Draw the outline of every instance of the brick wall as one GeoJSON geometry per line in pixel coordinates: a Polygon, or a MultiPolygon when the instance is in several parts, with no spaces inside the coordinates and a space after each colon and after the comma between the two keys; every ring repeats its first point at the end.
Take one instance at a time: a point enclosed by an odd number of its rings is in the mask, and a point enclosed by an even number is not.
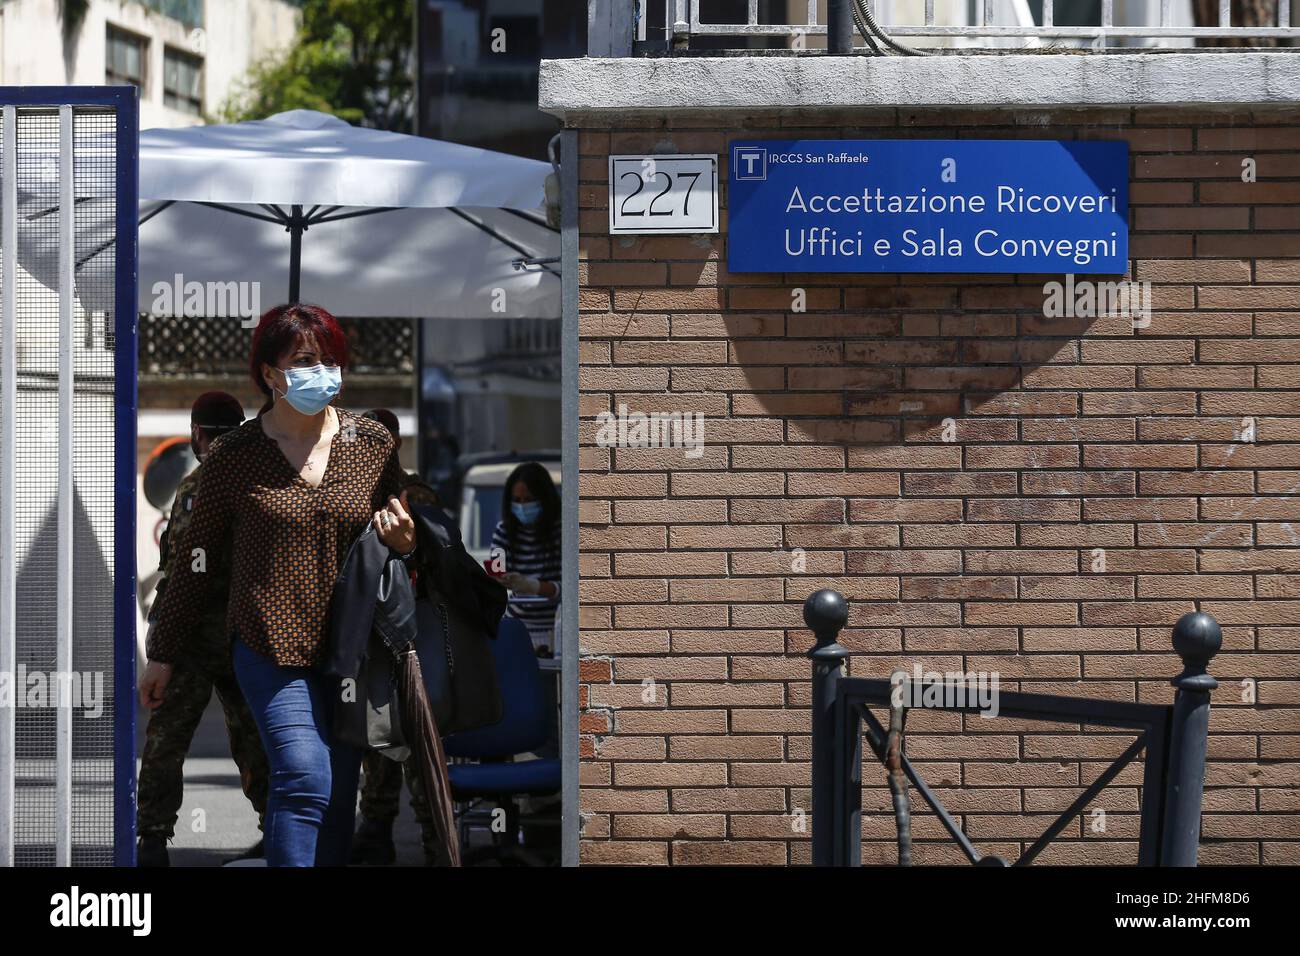
{"type": "MultiPolygon", "coordinates": [[[[1300,153],[1300,117],[1293,111],[1220,114],[1120,109],[983,114],[898,110],[607,122],[569,117],[581,131],[581,860],[594,863],[807,863],[811,850],[797,823],[809,806],[809,669],[800,603],[817,587],[836,587],[849,598],[853,675],[886,677],[895,667],[999,671],[1004,689],[1168,703],[1179,664],[1170,647],[1170,625],[1197,605],[1224,624],[1224,648],[1210,669],[1222,684],[1214,696],[1201,862],[1300,864],[1300,499],[1300,153]],[[724,181],[731,137],[1126,139],[1131,146],[1131,278],[1154,282],[1154,316],[1145,330],[1124,318],[1044,319],[1042,276],[727,274],[722,236],[609,237],[605,161],[608,153],[718,152],[724,181]],[[623,403],[636,411],[700,411],[706,416],[705,453],[598,447],[592,416],[623,403]],[[793,288],[807,290],[807,313],[790,313],[793,288]],[[1245,417],[1256,420],[1257,442],[1237,441],[1245,417]],[[1241,182],[1245,157],[1256,160],[1258,182],[1241,182]],[[1256,703],[1243,702],[1244,679],[1257,681],[1256,703]],[[1105,549],[1106,573],[1093,572],[1095,549],[1105,549]],[[943,441],[943,419],[955,420],[956,441],[943,441]]],[[[1132,739],[1128,734],[918,711],[909,719],[909,755],[983,850],[1015,857],[1132,739]]],[[[1040,863],[1130,863],[1135,861],[1140,765],[1130,765],[1092,805],[1106,810],[1105,833],[1093,832],[1091,814],[1073,821],[1040,863]]],[[[893,824],[882,769],[865,766],[863,863],[894,861],[893,824]]],[[[932,814],[913,819],[918,864],[961,861],[932,814]]]]}

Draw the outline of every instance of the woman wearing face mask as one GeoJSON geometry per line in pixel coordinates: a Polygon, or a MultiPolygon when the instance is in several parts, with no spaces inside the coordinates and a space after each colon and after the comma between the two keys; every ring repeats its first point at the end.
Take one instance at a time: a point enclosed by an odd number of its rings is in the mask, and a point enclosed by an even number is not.
{"type": "Polygon", "coordinates": [[[331,710],[342,689],[317,667],[324,657],[331,591],[351,544],[369,520],[387,546],[408,561],[415,559],[416,529],[398,492],[402,474],[393,437],[383,425],[332,406],[347,359],[346,340],[334,317],[320,307],[297,304],[277,307],[263,315],[253,337],[249,372],[267,400],[259,415],[214,443],[206,456],[189,528],[181,542],[177,571],[159,601],[147,649],[149,661],[140,684],[141,703],[150,708],[161,704],[176,656],[183,651],[210,597],[206,555],[229,554],[231,561],[227,622],[235,674],[261,735],[272,771],[264,834],[267,861],[270,866],[346,865],[353,826],[361,752],[331,741],[331,710]]]}
{"type": "Polygon", "coordinates": [[[556,609],[559,598],[561,575],[560,499],[548,470],[536,461],[520,465],[512,471],[503,489],[502,518],[494,531],[492,541],[493,555],[503,557],[505,572],[502,583],[515,594],[532,599],[510,602],[510,613],[524,622],[537,648],[552,646],[556,609]]]}

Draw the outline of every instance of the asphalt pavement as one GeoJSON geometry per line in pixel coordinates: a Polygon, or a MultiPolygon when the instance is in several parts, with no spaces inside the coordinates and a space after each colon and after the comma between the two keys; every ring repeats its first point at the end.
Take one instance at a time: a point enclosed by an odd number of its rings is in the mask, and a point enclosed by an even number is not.
{"type": "MultiPolygon", "coordinates": [[[[231,757],[222,712],[214,694],[199,727],[185,764],[184,798],[169,851],[171,866],[218,866],[256,843],[260,836],[256,815],[240,788],[236,765],[231,757]]],[[[394,831],[398,866],[423,866],[420,832],[408,803],[410,796],[405,794],[394,831]]],[[[137,754],[142,752],[147,713],[142,711],[138,723],[137,754]]]]}

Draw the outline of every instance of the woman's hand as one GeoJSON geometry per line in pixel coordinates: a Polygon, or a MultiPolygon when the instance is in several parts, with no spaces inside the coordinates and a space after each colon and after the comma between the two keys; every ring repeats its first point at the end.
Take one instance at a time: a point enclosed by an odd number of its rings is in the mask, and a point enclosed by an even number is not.
{"type": "Polygon", "coordinates": [[[400,500],[395,497],[390,497],[386,508],[375,512],[372,521],[381,540],[391,549],[399,555],[408,555],[416,546],[416,532],[414,522],[407,510],[407,492],[402,490],[400,500]]]}
{"type": "Polygon", "coordinates": [[[147,662],[145,670],[139,684],[139,693],[141,705],[150,709],[156,708],[163,703],[166,688],[171,677],[173,668],[171,664],[152,660],[147,662]]]}
{"type": "Polygon", "coordinates": [[[552,582],[545,581],[515,572],[508,572],[498,580],[511,591],[519,595],[553,597],[558,594],[558,590],[552,582]]]}

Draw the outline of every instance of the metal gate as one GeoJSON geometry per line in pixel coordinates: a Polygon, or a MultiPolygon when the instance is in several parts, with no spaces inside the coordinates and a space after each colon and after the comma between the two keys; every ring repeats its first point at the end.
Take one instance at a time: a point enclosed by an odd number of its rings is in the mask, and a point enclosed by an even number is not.
{"type": "Polygon", "coordinates": [[[135,87],[0,88],[0,865],[132,865],[134,856],[135,522],[137,103],[135,87]],[[84,300],[114,302],[111,311],[90,310],[84,300]]]}

